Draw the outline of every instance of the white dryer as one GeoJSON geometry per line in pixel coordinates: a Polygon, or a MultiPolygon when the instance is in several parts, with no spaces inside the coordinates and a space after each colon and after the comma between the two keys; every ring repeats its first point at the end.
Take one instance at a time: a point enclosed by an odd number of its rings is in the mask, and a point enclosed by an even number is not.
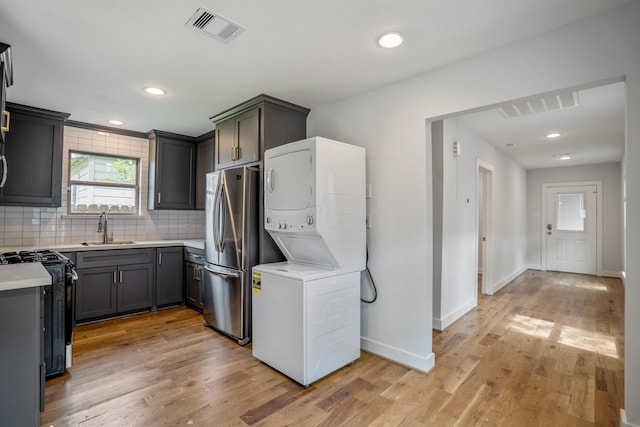
{"type": "Polygon", "coordinates": [[[360,272],[365,268],[366,254],[365,149],[320,137],[314,137],[265,151],[265,227],[288,260],[284,263],[266,264],[254,267],[252,275],[252,347],[254,356],[305,386],[360,357],[360,272]]]}

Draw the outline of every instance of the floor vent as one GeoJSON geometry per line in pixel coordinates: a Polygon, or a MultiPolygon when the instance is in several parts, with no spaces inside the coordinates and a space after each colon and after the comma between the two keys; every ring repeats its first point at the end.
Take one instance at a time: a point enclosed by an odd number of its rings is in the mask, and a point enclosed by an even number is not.
{"type": "Polygon", "coordinates": [[[504,105],[498,109],[503,116],[508,119],[562,109],[578,106],[579,104],[578,92],[563,92],[544,95],[541,97],[531,97],[515,101],[504,105]]]}
{"type": "Polygon", "coordinates": [[[222,16],[216,13],[201,7],[194,14],[186,23],[185,25],[196,31],[226,43],[230,42],[233,39],[246,30],[246,28],[228,18],[222,16]]]}

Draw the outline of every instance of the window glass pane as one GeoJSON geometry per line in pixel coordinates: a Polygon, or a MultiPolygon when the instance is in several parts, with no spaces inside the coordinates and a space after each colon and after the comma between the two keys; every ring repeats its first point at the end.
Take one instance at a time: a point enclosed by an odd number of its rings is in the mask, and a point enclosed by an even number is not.
{"type": "Polygon", "coordinates": [[[563,194],[557,194],[556,203],[556,211],[557,215],[556,220],[556,229],[559,231],[584,231],[584,220],[586,216],[586,212],[584,208],[584,193],[567,193],[563,194]]]}
{"type": "Polygon", "coordinates": [[[137,160],[133,159],[111,157],[82,153],[70,152],[70,181],[82,181],[100,183],[123,183],[135,185],[136,181],[137,160]]]}
{"type": "Polygon", "coordinates": [[[69,158],[68,212],[72,214],[94,213],[105,212],[120,214],[137,215],[139,208],[138,204],[139,194],[139,159],[101,154],[88,153],[69,151],[69,158]]]}
{"type": "Polygon", "coordinates": [[[136,213],[136,188],[122,188],[101,186],[85,185],[71,185],[70,194],[70,203],[71,213],[96,213],[100,212],[121,213],[136,213]]]}

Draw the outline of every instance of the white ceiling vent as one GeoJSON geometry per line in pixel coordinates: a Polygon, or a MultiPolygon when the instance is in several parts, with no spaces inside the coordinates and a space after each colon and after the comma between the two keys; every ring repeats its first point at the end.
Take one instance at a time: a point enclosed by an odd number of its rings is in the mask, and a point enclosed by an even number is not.
{"type": "Polygon", "coordinates": [[[527,98],[515,101],[504,105],[498,109],[503,116],[508,119],[562,109],[578,106],[579,104],[578,92],[564,92],[549,94],[541,96],[527,98]]]}
{"type": "Polygon", "coordinates": [[[216,13],[201,7],[195,13],[186,23],[185,25],[197,31],[221,41],[227,43],[243,32],[246,28],[228,18],[222,16],[216,13]]]}

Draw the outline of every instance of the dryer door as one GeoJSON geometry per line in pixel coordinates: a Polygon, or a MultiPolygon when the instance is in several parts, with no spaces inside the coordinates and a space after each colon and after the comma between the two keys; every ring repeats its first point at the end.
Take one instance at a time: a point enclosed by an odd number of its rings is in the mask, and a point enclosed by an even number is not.
{"type": "Polygon", "coordinates": [[[285,153],[265,160],[265,198],[266,208],[280,211],[305,209],[311,206],[314,198],[313,190],[314,162],[311,149],[302,149],[302,150],[285,153]]]}

